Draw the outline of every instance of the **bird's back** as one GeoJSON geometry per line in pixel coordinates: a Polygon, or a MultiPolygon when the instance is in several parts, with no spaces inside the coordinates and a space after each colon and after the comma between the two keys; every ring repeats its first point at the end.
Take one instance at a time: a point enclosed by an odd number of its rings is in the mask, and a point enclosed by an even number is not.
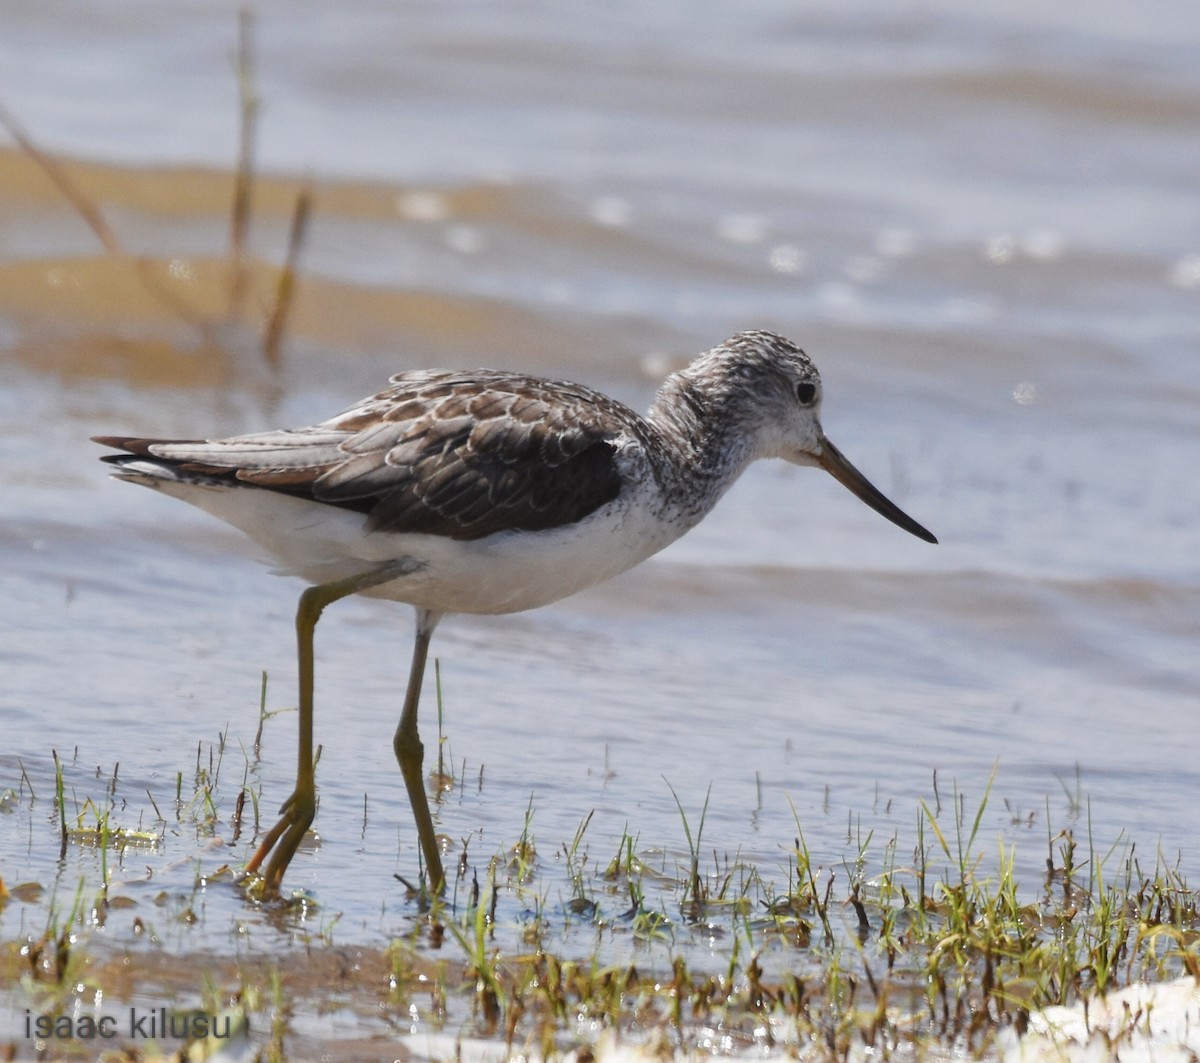
{"type": "Polygon", "coordinates": [[[616,498],[623,486],[615,449],[641,421],[631,409],[583,386],[490,370],[462,372],[426,371],[396,375],[388,388],[318,425],[208,441],[97,437],[97,441],[125,452],[106,456],[125,478],[174,484],[183,498],[190,482],[201,488],[259,489],[277,492],[365,514],[367,532],[429,534],[470,541],[508,530],[536,531],[574,523],[616,498]]]}

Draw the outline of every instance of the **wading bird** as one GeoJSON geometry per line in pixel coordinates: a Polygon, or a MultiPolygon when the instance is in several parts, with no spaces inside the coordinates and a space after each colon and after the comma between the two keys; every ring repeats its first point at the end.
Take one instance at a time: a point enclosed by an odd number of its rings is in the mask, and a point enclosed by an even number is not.
{"type": "Polygon", "coordinates": [[[295,789],[246,868],[262,874],[266,891],[274,894],[316,811],[313,733],[313,635],[324,607],[354,593],[409,603],[417,609],[413,657],[394,747],[412,806],[430,885],[440,890],[446,881],[423,782],[417,711],[430,637],[446,613],[504,614],[546,605],[623,572],[662,549],[698,523],[751,462],[765,457],[821,467],[877,512],[928,543],[936,538],[881,494],[824,435],[819,418],[823,390],[815,365],[797,346],[773,332],[753,331],[737,334],[666,379],[645,417],[597,391],[579,385],[494,370],[404,372],[393,377],[388,388],[317,425],[207,441],[96,437],[96,441],[123,453],[105,455],[118,477],[182,499],[241,529],[269,553],[282,569],[308,582],[297,611],[299,687],[299,762],[295,789]]]}

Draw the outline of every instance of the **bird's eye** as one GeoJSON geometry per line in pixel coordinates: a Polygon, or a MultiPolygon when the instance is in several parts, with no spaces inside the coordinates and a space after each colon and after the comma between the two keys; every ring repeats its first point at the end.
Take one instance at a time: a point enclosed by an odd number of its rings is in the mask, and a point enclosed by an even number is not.
{"type": "Polygon", "coordinates": [[[797,385],[796,392],[797,398],[800,405],[806,407],[810,406],[815,402],[817,394],[817,389],[815,384],[809,381],[802,381],[797,385]]]}

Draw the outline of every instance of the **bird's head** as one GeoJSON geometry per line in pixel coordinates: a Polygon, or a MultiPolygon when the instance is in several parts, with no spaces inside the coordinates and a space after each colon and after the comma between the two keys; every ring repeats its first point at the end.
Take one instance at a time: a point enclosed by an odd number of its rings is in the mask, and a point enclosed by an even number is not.
{"type": "Polygon", "coordinates": [[[817,466],[825,470],[866,504],[903,529],[930,543],[938,542],[934,536],[881,493],[826,437],[819,418],[823,394],[819,373],[810,358],[792,342],[776,334],[763,331],[741,332],[707,355],[721,362],[726,385],[745,417],[754,423],[759,457],[779,457],[793,464],[817,466]]]}

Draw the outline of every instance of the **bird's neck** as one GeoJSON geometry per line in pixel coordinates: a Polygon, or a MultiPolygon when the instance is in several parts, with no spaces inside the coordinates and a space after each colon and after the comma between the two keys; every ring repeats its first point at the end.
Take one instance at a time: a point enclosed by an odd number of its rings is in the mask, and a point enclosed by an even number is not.
{"type": "Polygon", "coordinates": [[[756,456],[754,438],[748,433],[738,410],[732,408],[732,396],[727,392],[705,385],[706,381],[694,379],[686,370],[666,378],[647,414],[646,420],[662,445],[655,472],[665,501],[684,516],[697,520],[707,513],[756,456]]]}

